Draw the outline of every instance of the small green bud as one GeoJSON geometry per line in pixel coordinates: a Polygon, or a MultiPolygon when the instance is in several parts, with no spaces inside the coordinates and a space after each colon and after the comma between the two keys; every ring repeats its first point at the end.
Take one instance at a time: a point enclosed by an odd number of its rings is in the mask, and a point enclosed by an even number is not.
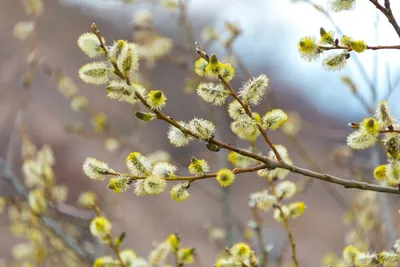
{"type": "Polygon", "coordinates": [[[217,152],[220,151],[220,147],[217,145],[209,142],[206,146],[207,148],[208,149],[213,152],[217,152]]]}
{"type": "Polygon", "coordinates": [[[209,61],[210,64],[217,64],[218,62],[218,58],[217,58],[216,54],[212,54],[209,61]]]}
{"type": "Polygon", "coordinates": [[[325,29],[321,27],[320,30],[320,34],[321,40],[319,41],[323,44],[331,44],[331,45],[335,44],[335,42],[333,32],[326,32],[326,30],[325,29]]]}
{"type": "Polygon", "coordinates": [[[398,159],[400,158],[399,143],[399,139],[395,137],[388,139],[385,145],[387,146],[387,152],[389,153],[390,157],[394,159],[398,159]]]}
{"type": "Polygon", "coordinates": [[[136,112],[135,115],[137,118],[143,121],[149,121],[153,120],[157,118],[157,115],[153,113],[147,112],[149,113],[141,112],[136,112]]]}
{"type": "Polygon", "coordinates": [[[118,246],[122,245],[123,242],[125,238],[126,234],[127,233],[123,232],[116,238],[115,238],[114,242],[116,246],[118,246]]]}
{"type": "Polygon", "coordinates": [[[321,37],[325,35],[326,33],[325,29],[322,27],[320,27],[320,35],[321,37]]]}
{"type": "Polygon", "coordinates": [[[162,97],[162,92],[160,91],[156,91],[158,92],[154,93],[153,97],[154,95],[154,98],[159,99],[162,97]]]}

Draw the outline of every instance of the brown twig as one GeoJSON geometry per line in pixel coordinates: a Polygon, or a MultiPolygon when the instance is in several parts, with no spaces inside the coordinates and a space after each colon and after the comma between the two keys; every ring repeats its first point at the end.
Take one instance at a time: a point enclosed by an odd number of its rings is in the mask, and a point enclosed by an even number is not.
{"type": "MultiPolygon", "coordinates": [[[[206,174],[199,176],[176,176],[168,178],[163,178],[167,181],[187,181],[192,182],[198,180],[206,179],[211,178],[215,178],[217,175],[217,173],[209,173],[211,174],[206,174]]],[[[243,168],[236,168],[231,171],[235,174],[254,172],[259,170],[268,168],[269,167],[265,164],[261,164],[253,167],[243,168]]],[[[146,178],[147,177],[135,176],[128,174],[123,174],[126,177],[128,177],[132,180],[141,180],[146,178]]],[[[122,174],[116,172],[108,172],[103,174],[119,176],[122,174]]]]}
{"type": "MultiPolygon", "coordinates": [[[[120,254],[119,247],[115,244],[111,235],[109,234],[108,233],[105,237],[105,239],[107,242],[107,243],[112,250],[116,256],[119,262],[119,265],[122,267],[127,267],[123,261],[120,254]]],[[[102,216],[100,210],[97,205],[93,205],[92,207],[97,217],[101,217],[102,216]]]]}
{"type": "MultiPolygon", "coordinates": [[[[220,75],[218,75],[218,77],[226,88],[227,88],[230,93],[231,96],[242,106],[246,113],[248,117],[254,121],[255,120],[247,104],[244,103],[233,89],[230,83],[220,75]]],[[[265,130],[257,123],[256,126],[259,131],[262,135],[264,139],[267,143],[274,153],[276,157],[279,162],[283,163],[283,160],[279,153],[269,138],[265,130]]],[[[209,61],[209,57],[205,51],[201,49],[198,43],[196,43],[196,50],[198,54],[206,60],[209,61]]]]}
{"type": "Polygon", "coordinates": [[[390,0],[385,0],[384,5],[383,7],[381,4],[377,1],[379,0],[370,0],[371,3],[374,4],[377,9],[384,15],[385,15],[389,22],[393,27],[399,37],[400,37],[400,27],[397,22],[392,12],[390,4],[390,0]]]}
{"type": "MultiPolygon", "coordinates": [[[[384,133],[396,133],[400,134],[400,129],[396,129],[393,128],[389,129],[383,129],[379,130],[379,133],[383,134],[384,133]]],[[[349,125],[350,127],[354,129],[358,129],[360,128],[360,124],[353,122],[352,121],[349,125]]]]}
{"type": "MultiPolygon", "coordinates": [[[[400,45],[388,45],[368,46],[367,44],[366,49],[371,50],[375,50],[392,49],[400,49],[400,45]]],[[[353,50],[349,47],[337,45],[333,46],[319,46],[320,49],[325,50],[346,50],[351,51],[353,50]]]]}
{"type": "MultiPolygon", "coordinates": [[[[377,92],[375,84],[370,80],[368,72],[367,72],[365,67],[361,62],[358,57],[358,55],[355,55],[352,60],[355,64],[366,83],[367,83],[373,97],[374,102],[375,101],[377,97],[377,92]]],[[[337,24],[333,17],[330,14],[323,6],[319,5],[316,4],[311,1],[303,1],[311,5],[318,11],[322,14],[331,22],[334,27],[336,32],[341,35],[343,35],[343,32],[337,24]]]]}
{"type": "Polygon", "coordinates": [[[292,254],[292,259],[296,267],[299,267],[299,263],[297,257],[296,248],[296,244],[290,227],[288,219],[284,214],[282,209],[280,205],[277,205],[278,210],[279,209],[286,231],[288,234],[289,241],[291,246],[292,254]]]}
{"type": "Polygon", "coordinates": [[[280,201],[282,200],[276,195],[275,186],[272,180],[268,180],[268,183],[271,190],[271,194],[276,197],[277,201],[277,204],[273,207],[279,209],[281,217],[284,223],[285,229],[288,235],[290,245],[291,245],[292,254],[292,258],[295,265],[297,267],[299,266],[296,249],[296,244],[294,240],[293,234],[292,234],[288,219],[283,212],[280,201]]]}

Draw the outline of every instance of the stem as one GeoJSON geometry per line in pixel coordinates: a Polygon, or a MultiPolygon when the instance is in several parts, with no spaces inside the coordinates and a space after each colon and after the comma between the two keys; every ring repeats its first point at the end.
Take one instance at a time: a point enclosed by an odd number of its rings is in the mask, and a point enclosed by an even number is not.
{"type": "MultiPolygon", "coordinates": [[[[296,148],[298,153],[301,158],[306,161],[311,168],[312,169],[319,172],[321,171],[321,169],[316,162],[311,156],[301,143],[294,137],[292,136],[287,136],[287,137],[292,143],[296,148]]],[[[327,191],[327,192],[343,209],[347,209],[350,206],[346,199],[341,196],[338,192],[328,184],[322,183],[323,188],[327,191]]]]}
{"type": "Polygon", "coordinates": [[[119,248],[113,243],[112,238],[109,234],[107,237],[108,241],[108,243],[110,247],[113,251],[117,257],[118,261],[120,262],[120,266],[122,267],[126,267],[126,266],[123,261],[120,255],[119,248]]]}
{"type": "Polygon", "coordinates": [[[292,258],[295,266],[298,267],[299,267],[299,263],[297,258],[296,247],[296,243],[295,243],[289,223],[288,218],[285,216],[284,215],[281,207],[279,205],[278,208],[280,210],[285,228],[288,234],[289,241],[291,245],[292,254],[292,258]]]}
{"type": "Polygon", "coordinates": [[[268,252],[266,251],[265,244],[264,235],[263,237],[262,228],[263,222],[259,214],[256,206],[255,206],[251,208],[251,209],[256,225],[255,231],[257,236],[258,244],[260,252],[261,252],[260,267],[267,267],[268,265],[268,252]]]}
{"type": "Polygon", "coordinates": [[[281,207],[280,200],[276,195],[275,187],[273,183],[273,181],[268,179],[268,181],[271,191],[272,195],[276,196],[277,202],[276,208],[278,208],[282,217],[286,232],[287,232],[290,244],[291,244],[292,256],[293,261],[295,265],[295,267],[298,267],[299,265],[297,257],[296,249],[296,245],[291,230],[288,220],[289,219],[285,216],[281,207]]]}
{"type": "MultiPolygon", "coordinates": [[[[108,245],[113,251],[115,255],[116,255],[119,262],[119,265],[122,267],[127,267],[124,263],[120,255],[119,248],[114,243],[111,235],[109,234],[108,233],[105,237],[108,245]]],[[[99,208],[96,204],[92,206],[92,208],[94,211],[97,217],[98,217],[102,216],[99,208]]]]}
{"type": "Polygon", "coordinates": [[[390,4],[390,0],[385,0],[384,5],[383,7],[377,0],[370,0],[371,3],[375,5],[375,6],[382,14],[386,16],[389,22],[393,27],[399,37],[400,37],[400,27],[397,22],[392,12],[390,4]]]}
{"type": "MultiPolygon", "coordinates": [[[[393,49],[400,49],[400,45],[387,45],[369,46],[367,45],[366,49],[373,50],[393,49]]],[[[334,46],[319,46],[320,49],[327,50],[345,50],[352,51],[352,49],[348,47],[344,46],[336,45],[334,46]]]]}
{"type": "MultiPolygon", "coordinates": [[[[188,181],[192,182],[198,180],[206,179],[211,178],[215,178],[217,175],[217,173],[209,173],[211,174],[206,174],[199,176],[178,176],[167,178],[163,178],[167,181],[188,181]]],[[[256,166],[247,168],[236,168],[231,171],[235,174],[236,174],[252,172],[258,171],[259,170],[268,168],[269,167],[265,164],[261,164],[256,166]]],[[[137,180],[144,179],[147,177],[132,176],[134,175],[127,174],[123,174],[129,177],[133,180],[137,180]]],[[[119,176],[122,174],[112,172],[108,172],[105,174],[110,175],[119,176]]]]}
{"type": "MultiPolygon", "coordinates": [[[[379,130],[379,133],[399,133],[400,135],[400,130],[398,129],[385,129],[383,130],[379,130]]],[[[354,129],[358,129],[360,128],[360,124],[359,123],[351,122],[350,125],[350,127],[354,129]]]]}

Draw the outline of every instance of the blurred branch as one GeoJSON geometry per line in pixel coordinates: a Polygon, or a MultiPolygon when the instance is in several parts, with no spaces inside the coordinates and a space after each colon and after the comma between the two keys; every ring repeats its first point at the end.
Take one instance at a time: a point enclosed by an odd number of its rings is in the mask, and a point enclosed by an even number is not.
{"type": "MultiPolygon", "coordinates": [[[[295,137],[287,136],[287,137],[295,147],[300,157],[307,162],[311,169],[320,172],[322,171],[318,164],[315,161],[309,154],[308,152],[303,146],[295,137]]],[[[346,209],[350,206],[346,199],[341,196],[337,191],[328,184],[324,183],[322,183],[323,188],[324,188],[331,197],[344,209],[346,209]]],[[[307,180],[305,186],[305,191],[307,190],[311,180],[307,180]]]]}
{"type": "MultiPolygon", "coordinates": [[[[14,157],[14,144],[18,135],[16,131],[19,127],[21,131],[21,135],[24,134],[22,129],[23,113],[26,106],[28,102],[24,102],[23,105],[17,114],[11,134],[7,149],[6,156],[6,161],[0,160],[0,176],[4,178],[11,183],[17,193],[22,199],[27,200],[29,193],[25,187],[14,174],[11,169],[13,165],[14,157]]],[[[57,224],[54,220],[46,216],[42,215],[37,215],[41,223],[44,225],[57,236],[73,251],[83,260],[89,263],[93,263],[94,259],[91,255],[87,254],[78,244],[67,235],[63,231],[57,224]]],[[[69,213],[65,213],[67,204],[64,205],[64,211],[58,210],[59,213],[74,219],[76,224],[76,219],[84,219],[84,224],[87,225],[88,221],[92,216],[82,211],[79,218],[69,213]]]]}
{"type": "Polygon", "coordinates": [[[260,261],[260,267],[268,267],[268,263],[269,259],[267,250],[266,249],[266,245],[262,231],[263,229],[263,221],[258,212],[258,210],[257,206],[253,206],[255,207],[250,207],[254,220],[256,224],[254,229],[256,233],[257,237],[258,244],[260,256],[261,256],[260,261]]]}
{"type": "Polygon", "coordinates": [[[311,133],[321,136],[325,138],[331,139],[339,141],[343,141],[349,133],[345,130],[337,129],[333,129],[316,124],[312,123],[302,119],[302,123],[304,127],[302,127],[302,130],[311,133]]]}
{"type": "Polygon", "coordinates": [[[185,41],[185,45],[184,46],[186,51],[190,51],[190,47],[194,44],[195,40],[193,36],[193,31],[192,26],[189,19],[188,20],[187,8],[188,0],[179,0],[179,4],[180,16],[179,21],[181,24],[183,31],[183,36],[185,41]]]}
{"type": "MultiPolygon", "coordinates": [[[[381,196],[381,193],[378,197],[379,199],[381,211],[380,213],[381,217],[381,223],[385,225],[386,227],[385,229],[388,242],[392,245],[396,240],[397,233],[393,224],[393,219],[392,215],[390,211],[390,207],[388,199],[388,196],[383,194],[381,196]]],[[[380,164],[379,153],[379,149],[378,147],[374,147],[371,152],[372,154],[371,158],[371,162],[373,166],[377,166],[380,164]]]]}
{"type": "MultiPolygon", "coordinates": [[[[37,215],[42,224],[44,225],[65,243],[65,245],[75,252],[77,256],[86,262],[90,264],[94,262],[94,257],[83,250],[76,242],[63,232],[56,222],[52,219],[46,216],[42,215],[37,215]]],[[[16,191],[20,197],[26,200],[28,195],[28,193],[23,184],[21,184],[12,172],[4,161],[0,161],[0,175],[12,184],[16,191]]]]}

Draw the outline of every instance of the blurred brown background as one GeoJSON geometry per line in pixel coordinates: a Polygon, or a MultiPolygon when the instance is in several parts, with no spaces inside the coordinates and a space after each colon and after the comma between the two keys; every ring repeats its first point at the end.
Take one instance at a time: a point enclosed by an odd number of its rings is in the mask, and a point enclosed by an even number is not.
{"type": "MultiPolygon", "coordinates": [[[[91,140],[78,135],[65,133],[62,125],[81,121],[90,129],[89,117],[84,114],[72,112],[69,104],[56,89],[56,83],[44,73],[43,68],[38,67],[30,91],[30,100],[25,117],[28,132],[37,145],[48,143],[54,148],[56,159],[55,173],[57,181],[70,187],[68,203],[74,204],[79,193],[85,190],[93,190],[99,194],[102,206],[113,221],[114,228],[128,233],[124,247],[133,248],[140,256],[146,256],[153,241],[161,241],[173,232],[179,232],[184,246],[195,246],[205,266],[211,266],[215,259],[217,251],[216,246],[210,245],[204,224],[209,221],[215,226],[224,227],[224,217],[219,199],[220,190],[215,181],[204,181],[194,184],[190,191],[191,197],[182,203],[175,203],[167,193],[152,197],[136,197],[130,192],[117,195],[106,189],[106,183],[90,181],[81,171],[82,162],[89,155],[110,163],[113,168],[123,170],[125,157],[136,146],[111,153],[104,150],[103,140],[91,140]]],[[[111,21],[106,17],[96,16],[77,5],[64,5],[56,1],[45,1],[45,13],[39,18],[38,39],[38,48],[41,58],[53,66],[62,68],[64,73],[72,77],[79,87],[80,93],[86,96],[92,109],[106,113],[113,127],[119,129],[122,135],[129,136],[141,133],[138,150],[144,154],[159,150],[168,151],[183,173],[192,156],[208,158],[213,170],[217,169],[214,155],[201,144],[193,142],[188,147],[176,149],[171,146],[166,138],[167,124],[157,121],[146,124],[144,130],[141,123],[136,122],[131,109],[128,105],[107,99],[104,89],[100,86],[89,86],[78,79],[77,70],[89,60],[77,47],[76,40],[81,33],[88,31],[94,20],[109,43],[115,39],[131,39],[132,33],[129,22],[111,21]]],[[[306,122],[298,139],[320,166],[326,166],[332,150],[337,144],[344,143],[348,131],[345,120],[334,115],[323,113],[308,101],[301,88],[297,88],[285,81],[285,76],[277,75],[276,66],[263,64],[258,67],[253,64],[251,68],[252,74],[266,73],[270,78],[276,101],[280,108],[298,112],[306,122]],[[312,127],[307,122],[311,122],[319,127],[312,127]]],[[[0,157],[4,157],[17,112],[21,106],[23,90],[20,77],[27,71],[26,56],[29,50],[29,44],[15,39],[12,34],[14,23],[28,19],[24,13],[20,1],[12,0],[0,0],[0,152],[0,157]]],[[[302,266],[318,266],[324,253],[331,251],[340,253],[344,245],[344,236],[346,229],[342,222],[343,209],[323,190],[319,181],[315,181],[308,193],[299,195],[294,199],[304,201],[308,207],[305,214],[292,223],[294,235],[298,245],[298,255],[302,266]]],[[[168,62],[160,61],[157,65],[152,81],[154,88],[163,89],[168,98],[168,104],[164,111],[175,118],[185,120],[195,117],[207,117],[208,107],[194,94],[183,94],[183,86],[187,71],[168,62]]],[[[263,188],[266,184],[264,180],[253,174],[240,176],[231,188],[230,201],[233,215],[245,224],[252,217],[247,205],[250,193],[263,188]]],[[[268,242],[276,245],[277,253],[286,239],[283,227],[275,222],[268,212],[265,216],[265,232],[268,242]]],[[[278,131],[270,135],[275,144],[281,143],[287,147],[295,165],[309,167],[306,159],[297,153],[296,147],[278,131]]],[[[166,23],[167,27],[155,26],[166,35],[174,37],[177,42],[181,41],[179,34],[173,27],[177,16],[167,19],[170,14],[158,12],[166,23]]],[[[0,257],[10,257],[10,234],[6,225],[1,228],[0,257]]],[[[229,121],[221,111],[215,111],[222,123],[217,127],[226,142],[235,142],[229,131],[229,121]]],[[[194,35],[199,38],[201,29],[215,14],[193,17],[194,35]]],[[[343,196],[350,199],[357,191],[345,190],[338,186],[332,186],[343,196]]],[[[244,78],[239,73],[232,84],[238,89],[244,78]]],[[[343,177],[347,175],[344,171],[330,168],[329,172],[343,177]]],[[[254,110],[265,113],[268,100],[254,110]]],[[[291,174],[288,179],[298,181],[306,178],[291,174]]],[[[263,151],[267,151],[267,145],[260,141],[257,146],[263,151]]],[[[252,41],[244,37],[241,41],[251,46],[252,41]]],[[[19,161],[15,165],[15,169],[19,174],[19,161]]],[[[244,142],[238,141],[239,146],[248,146],[244,142]]],[[[235,230],[234,237],[237,242],[239,235],[235,230]]],[[[10,190],[5,183],[1,190],[10,190]]],[[[274,30],[267,27],[265,34],[274,30]]],[[[340,103],[327,103],[327,105],[340,105],[340,103]]],[[[359,118],[350,111],[349,116],[359,118]]]]}

